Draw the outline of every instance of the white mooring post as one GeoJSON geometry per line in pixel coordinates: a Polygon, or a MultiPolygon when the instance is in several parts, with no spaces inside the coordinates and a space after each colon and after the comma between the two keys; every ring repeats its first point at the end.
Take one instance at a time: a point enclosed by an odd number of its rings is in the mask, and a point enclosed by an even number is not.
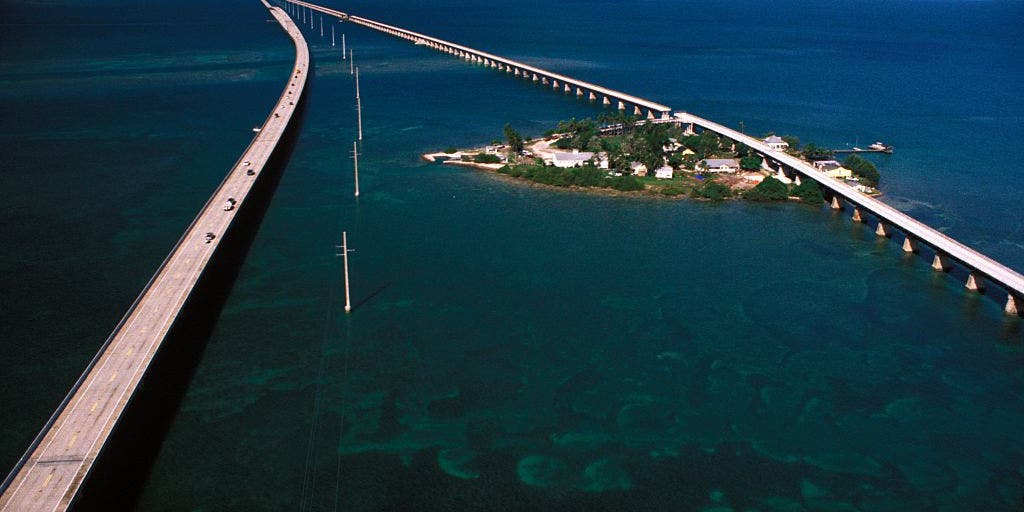
{"type": "Polygon", "coordinates": [[[351,308],[349,279],[348,258],[348,252],[352,252],[347,247],[347,232],[343,231],[343,235],[342,244],[340,248],[343,253],[339,255],[343,257],[344,276],[345,298],[345,312],[349,314],[351,308]]]}
{"type": "Polygon", "coordinates": [[[357,121],[358,129],[358,139],[359,141],[363,140],[362,120],[361,115],[361,100],[359,90],[359,79],[358,66],[355,69],[356,95],[357,121]]]}
{"type": "Polygon", "coordinates": [[[320,19],[320,35],[322,39],[324,36],[323,16],[321,14],[320,19]]]}
{"type": "Polygon", "coordinates": [[[353,50],[349,50],[350,73],[350,75],[354,75],[354,55],[353,50]]]}
{"type": "Polygon", "coordinates": [[[335,29],[334,24],[332,21],[331,27],[332,47],[335,47],[335,29]]]}
{"type": "Polygon", "coordinates": [[[358,151],[357,142],[353,141],[352,157],[354,160],[354,175],[355,189],[354,196],[358,198],[360,194],[359,183],[358,162],[358,158],[359,154],[358,151]]]}
{"type": "Polygon", "coordinates": [[[344,32],[341,39],[342,43],[342,54],[343,60],[345,60],[347,55],[346,48],[346,40],[344,32]]]}

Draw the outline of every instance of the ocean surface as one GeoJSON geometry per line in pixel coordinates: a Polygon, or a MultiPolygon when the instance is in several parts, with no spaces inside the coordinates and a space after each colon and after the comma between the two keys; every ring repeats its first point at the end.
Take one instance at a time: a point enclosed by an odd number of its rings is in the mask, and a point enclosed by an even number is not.
{"type": "MultiPolygon", "coordinates": [[[[349,24],[337,24],[339,46],[331,47],[329,26],[307,30],[316,65],[293,154],[139,498],[137,510],[283,510],[1020,511],[1024,503],[1024,325],[1002,313],[1002,291],[983,296],[965,292],[963,271],[937,275],[926,260],[825,208],[605,197],[539,188],[475,171],[423,163],[420,153],[499,139],[505,123],[536,136],[563,118],[597,116],[602,107],[349,24]],[[360,147],[361,198],[354,199],[349,153],[356,133],[353,82],[339,51],[343,32],[360,68],[365,140],[360,147]],[[340,259],[334,256],[342,229],[348,232],[354,312],[344,315],[340,259]]],[[[11,467],[245,146],[281,91],[293,60],[293,45],[257,1],[63,1],[0,3],[0,200],[0,466],[11,467]]],[[[826,147],[893,143],[895,155],[871,157],[882,173],[883,200],[1016,269],[1024,272],[1024,185],[1016,159],[1024,139],[1023,3],[1015,1],[541,2],[364,0],[328,5],[609,86],[754,133],[785,132],[826,147]]]]}

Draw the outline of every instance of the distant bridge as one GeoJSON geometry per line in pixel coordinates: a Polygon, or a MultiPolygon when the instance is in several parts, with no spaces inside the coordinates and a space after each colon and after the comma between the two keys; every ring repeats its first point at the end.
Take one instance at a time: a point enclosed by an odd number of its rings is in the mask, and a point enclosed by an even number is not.
{"type": "Polygon", "coordinates": [[[672,123],[699,127],[748,146],[762,154],[779,172],[798,175],[817,181],[830,199],[833,208],[841,210],[843,201],[853,204],[853,220],[864,223],[868,214],[877,217],[876,234],[890,238],[894,227],[905,233],[903,247],[906,252],[917,252],[922,242],[935,250],[932,267],[940,271],[949,271],[952,261],[960,262],[968,270],[967,289],[983,292],[985,279],[1006,289],[1007,295],[1004,309],[1009,314],[1020,315],[1024,310],[1024,278],[1021,274],[882,202],[864,194],[852,187],[817,170],[806,162],[788,154],[771,149],[760,140],[695,115],[683,112],[673,114],[671,107],[625,93],[420,33],[300,0],[283,0],[285,7],[296,15],[305,8],[311,17],[313,11],[357,24],[476,63],[551,86],[553,90],[601,101],[606,107],[614,104],[622,111],[631,106],[634,114],[657,123],[672,123]]]}

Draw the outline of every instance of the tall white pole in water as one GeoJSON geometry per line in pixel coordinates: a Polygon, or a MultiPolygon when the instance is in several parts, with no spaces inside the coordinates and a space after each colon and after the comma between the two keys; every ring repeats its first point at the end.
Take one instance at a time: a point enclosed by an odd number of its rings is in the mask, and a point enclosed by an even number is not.
{"type": "Polygon", "coordinates": [[[347,255],[349,251],[347,247],[347,233],[343,231],[343,237],[341,249],[342,251],[344,271],[345,297],[345,310],[348,314],[351,310],[349,278],[348,261],[347,255]]]}
{"type": "Polygon", "coordinates": [[[354,175],[355,189],[354,196],[359,198],[360,192],[359,184],[358,163],[358,157],[359,155],[356,141],[353,141],[353,148],[352,152],[354,161],[354,175]]]}
{"type": "Polygon", "coordinates": [[[350,73],[350,75],[354,75],[354,68],[355,70],[354,63],[354,55],[353,50],[349,50],[350,73]]]}
{"type": "Polygon", "coordinates": [[[336,46],[335,45],[335,29],[333,21],[331,25],[332,43],[332,47],[336,46]]]}
{"type": "Polygon", "coordinates": [[[357,66],[355,69],[356,93],[357,112],[358,128],[358,139],[359,141],[363,140],[363,135],[361,115],[361,100],[359,90],[359,70],[357,66]]]}
{"type": "Polygon", "coordinates": [[[345,60],[347,56],[346,47],[346,43],[345,34],[343,33],[341,38],[342,42],[342,52],[343,60],[345,60]]]}
{"type": "Polygon", "coordinates": [[[323,17],[321,14],[320,19],[320,35],[322,39],[324,35],[323,17]]]}

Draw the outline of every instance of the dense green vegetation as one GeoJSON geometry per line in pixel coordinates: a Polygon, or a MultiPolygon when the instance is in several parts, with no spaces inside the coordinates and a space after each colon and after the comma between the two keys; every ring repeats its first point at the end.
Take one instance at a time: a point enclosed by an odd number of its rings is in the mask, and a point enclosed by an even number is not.
{"type": "Polygon", "coordinates": [[[502,161],[500,157],[493,154],[481,153],[474,156],[473,157],[472,161],[476,163],[494,164],[499,163],[502,161]]]}
{"type": "Polygon", "coordinates": [[[731,189],[726,185],[712,180],[708,180],[701,186],[692,190],[691,195],[692,197],[708,199],[718,201],[731,197],[732,193],[731,189]]]}
{"type": "Polygon", "coordinates": [[[858,176],[863,184],[873,187],[877,187],[880,179],[880,174],[872,162],[855,154],[850,154],[843,163],[843,166],[851,170],[854,175],[858,176]]]}
{"type": "Polygon", "coordinates": [[[762,158],[754,156],[749,156],[740,159],[739,164],[741,169],[746,170],[755,171],[760,169],[762,164],[762,158]]]}
{"type": "Polygon", "coordinates": [[[824,201],[824,197],[821,191],[820,185],[815,181],[811,179],[807,179],[802,181],[800,185],[794,187],[789,193],[793,196],[798,197],[804,202],[811,204],[820,204],[824,201]]]}
{"type": "Polygon", "coordinates": [[[774,178],[769,176],[755,187],[743,194],[743,198],[752,201],[775,201],[786,200],[789,195],[788,187],[780,181],[774,178]]]}
{"type": "Polygon", "coordinates": [[[823,148],[818,147],[813,143],[807,143],[803,148],[801,152],[804,158],[810,160],[824,160],[831,159],[834,155],[833,151],[823,148]]]}
{"type": "Polygon", "coordinates": [[[615,177],[606,175],[605,171],[591,165],[585,165],[581,167],[565,168],[533,164],[511,165],[500,167],[499,172],[510,176],[548,185],[561,187],[576,186],[585,187],[608,188],[623,191],[636,191],[644,189],[644,185],[632,175],[627,175],[615,177]]]}

